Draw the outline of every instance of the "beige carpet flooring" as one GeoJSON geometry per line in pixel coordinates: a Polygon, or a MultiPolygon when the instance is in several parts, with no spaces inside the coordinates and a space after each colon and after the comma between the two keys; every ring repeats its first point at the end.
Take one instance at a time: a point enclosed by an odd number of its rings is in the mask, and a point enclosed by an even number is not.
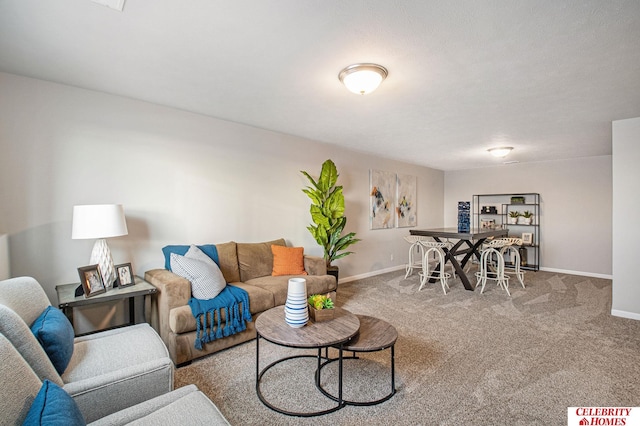
{"type": "MultiPolygon", "coordinates": [[[[439,284],[431,284],[418,293],[419,282],[417,275],[404,279],[404,270],[339,285],[337,305],[356,313],[375,316],[394,324],[399,334],[396,349],[396,395],[386,402],[370,407],[349,406],[334,413],[314,418],[289,417],[270,410],[259,401],[255,388],[255,340],[204,358],[176,371],[176,388],[193,382],[213,400],[232,425],[361,425],[567,425],[567,406],[640,406],[640,322],[610,316],[611,280],[544,272],[526,272],[526,290],[513,281],[510,286],[512,297],[490,283],[484,293],[466,291],[458,280],[453,280],[449,294],[444,295],[439,284]]],[[[331,402],[317,391],[313,383],[314,358],[302,358],[278,365],[264,375],[262,393],[275,405],[291,410],[305,411],[331,407],[331,402]]],[[[390,390],[389,350],[362,355],[360,360],[345,362],[345,398],[355,400],[378,398],[390,390]]],[[[279,357],[312,352],[280,347],[261,340],[261,368],[279,357]]],[[[334,362],[323,370],[323,383],[329,391],[335,391],[336,370],[334,362]]]]}

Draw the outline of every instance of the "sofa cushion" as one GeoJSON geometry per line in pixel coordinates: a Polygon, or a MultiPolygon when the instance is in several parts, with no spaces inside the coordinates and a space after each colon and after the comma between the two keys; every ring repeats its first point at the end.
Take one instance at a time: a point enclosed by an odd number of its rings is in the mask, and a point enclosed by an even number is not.
{"type": "Polygon", "coordinates": [[[48,306],[33,323],[30,328],[34,335],[45,351],[55,368],[58,374],[62,375],[68,365],[73,354],[74,346],[74,331],[72,325],[62,312],[52,306],[48,306]]]}
{"type": "MultiPolygon", "coordinates": [[[[258,287],[249,285],[242,283],[234,283],[230,284],[241,288],[248,292],[250,303],[250,311],[252,315],[265,311],[275,306],[273,294],[269,291],[258,287]]],[[[184,305],[172,309],[169,313],[169,327],[173,333],[179,334],[194,331],[196,330],[196,321],[191,309],[188,305],[184,305]]],[[[226,310],[222,310],[221,321],[226,321],[226,310]]]]}
{"type": "Polygon", "coordinates": [[[22,425],[40,425],[63,426],[86,425],[83,417],[76,403],[70,395],[57,385],[45,379],[41,388],[34,400],[22,425]]]}
{"type": "Polygon", "coordinates": [[[194,298],[206,300],[214,298],[226,287],[226,283],[225,279],[216,263],[197,247],[192,245],[185,255],[181,256],[175,253],[171,253],[171,264],[173,272],[189,280],[191,284],[191,293],[194,298]]]}
{"type": "MultiPolygon", "coordinates": [[[[284,305],[286,301],[288,289],[288,281],[287,276],[265,276],[267,277],[256,278],[248,281],[244,284],[251,286],[259,287],[272,293],[274,298],[274,302],[275,306],[284,305]]],[[[332,291],[335,291],[337,287],[335,277],[329,275],[317,276],[307,275],[309,276],[300,276],[306,280],[307,295],[317,294],[325,294],[332,291]]],[[[291,275],[290,278],[296,277],[295,275],[291,275]]]]}
{"type": "Polygon", "coordinates": [[[272,276],[293,275],[308,275],[304,268],[304,247],[289,247],[276,245],[272,245],[271,248],[273,256],[273,261],[272,276]]]}
{"type": "Polygon", "coordinates": [[[286,246],[284,239],[277,240],[260,243],[237,243],[237,251],[240,274],[240,281],[245,282],[254,278],[268,276],[272,274],[273,260],[273,255],[271,249],[272,245],[286,246]]]}
{"type": "MultiPolygon", "coordinates": [[[[184,256],[189,250],[191,246],[189,245],[169,245],[162,248],[163,253],[165,258],[165,269],[172,271],[171,266],[171,254],[174,253],[178,255],[184,256]]],[[[205,245],[198,245],[197,247],[207,255],[211,259],[218,264],[218,254],[216,246],[211,244],[205,245]]]]}
{"type": "Polygon", "coordinates": [[[216,245],[219,260],[218,265],[225,278],[228,283],[240,281],[240,275],[238,263],[237,249],[237,245],[234,241],[216,245]]]}

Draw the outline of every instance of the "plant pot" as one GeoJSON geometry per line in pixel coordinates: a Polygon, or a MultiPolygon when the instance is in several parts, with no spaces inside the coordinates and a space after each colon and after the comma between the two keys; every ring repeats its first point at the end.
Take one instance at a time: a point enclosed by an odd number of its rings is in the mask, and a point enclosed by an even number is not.
{"type": "Polygon", "coordinates": [[[510,217],[508,218],[509,224],[516,224],[518,223],[518,219],[517,217],[513,218],[515,217],[510,217]]]}
{"type": "Polygon", "coordinates": [[[337,266],[328,266],[327,269],[327,274],[330,275],[334,276],[336,279],[336,283],[338,283],[339,273],[339,267],[337,266]]]}
{"type": "Polygon", "coordinates": [[[333,319],[334,315],[334,309],[321,309],[319,310],[309,304],[309,315],[311,319],[315,322],[320,322],[329,320],[333,319]]]}

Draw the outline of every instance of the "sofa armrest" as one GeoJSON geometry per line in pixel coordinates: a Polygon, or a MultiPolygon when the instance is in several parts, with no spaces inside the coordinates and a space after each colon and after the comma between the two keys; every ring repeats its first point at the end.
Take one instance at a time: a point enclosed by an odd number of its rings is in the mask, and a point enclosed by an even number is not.
{"type": "Polygon", "coordinates": [[[148,270],[145,274],[145,280],[153,285],[157,288],[157,292],[152,296],[152,305],[151,324],[158,333],[167,347],[171,357],[175,362],[177,350],[175,346],[175,339],[171,337],[171,332],[169,320],[171,310],[177,307],[186,306],[191,296],[191,284],[187,279],[177,275],[170,271],[163,269],[148,270]]]}
{"type": "Polygon", "coordinates": [[[304,263],[305,271],[310,275],[326,275],[327,273],[326,263],[323,257],[316,256],[312,256],[304,255],[304,263]]]}

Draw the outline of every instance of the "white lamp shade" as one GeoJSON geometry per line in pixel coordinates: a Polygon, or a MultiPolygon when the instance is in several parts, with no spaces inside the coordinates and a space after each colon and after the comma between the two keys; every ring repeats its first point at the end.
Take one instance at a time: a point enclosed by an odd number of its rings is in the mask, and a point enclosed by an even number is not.
{"type": "Polygon", "coordinates": [[[108,205],[78,205],[73,207],[72,239],[96,239],[114,237],[127,235],[128,231],[125,218],[123,206],[118,204],[112,204],[108,205]]]}

